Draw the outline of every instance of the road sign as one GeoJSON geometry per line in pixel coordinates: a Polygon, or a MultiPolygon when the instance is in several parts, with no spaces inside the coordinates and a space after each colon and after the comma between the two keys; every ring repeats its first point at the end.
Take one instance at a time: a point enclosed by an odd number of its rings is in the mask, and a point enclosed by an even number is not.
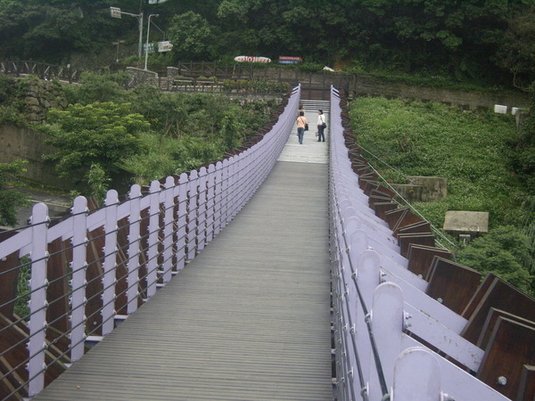
{"type": "MultiPolygon", "coordinates": [[[[148,54],[155,53],[157,48],[157,44],[153,42],[152,43],[148,43],[148,54]]],[[[144,44],[143,46],[144,52],[147,52],[147,44],[144,44]]]]}
{"type": "Polygon", "coordinates": [[[121,11],[121,9],[117,7],[110,7],[110,11],[112,19],[113,18],[122,18],[121,11]]]}
{"type": "Polygon", "coordinates": [[[162,41],[158,42],[158,52],[168,52],[172,50],[173,46],[173,44],[169,41],[162,41]]]}
{"type": "Polygon", "coordinates": [[[297,56],[279,56],[279,64],[297,64],[302,62],[303,60],[301,57],[297,56]]]}

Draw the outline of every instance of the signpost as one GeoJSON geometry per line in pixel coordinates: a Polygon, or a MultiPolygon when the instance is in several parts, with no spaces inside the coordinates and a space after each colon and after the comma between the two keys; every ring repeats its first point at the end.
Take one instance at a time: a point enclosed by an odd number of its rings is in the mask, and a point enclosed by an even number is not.
{"type": "Polygon", "coordinates": [[[110,7],[110,11],[112,19],[113,18],[117,18],[121,19],[122,17],[121,9],[117,7],[110,7]]]}
{"type": "Polygon", "coordinates": [[[279,56],[279,64],[297,64],[302,62],[304,60],[300,57],[296,56],[279,56]]]}
{"type": "Polygon", "coordinates": [[[143,44],[143,49],[144,53],[146,53],[150,54],[155,53],[157,44],[154,42],[150,42],[152,43],[147,43],[143,44]]]}
{"type": "Polygon", "coordinates": [[[168,52],[172,50],[173,46],[173,44],[169,41],[162,41],[158,42],[158,52],[168,52]]]}
{"type": "MultiPolygon", "coordinates": [[[[144,0],[140,0],[140,10],[139,14],[136,14],[122,11],[120,7],[110,7],[110,13],[112,18],[116,18],[121,19],[123,14],[134,17],[138,18],[139,28],[139,34],[138,55],[140,59],[142,55],[143,45],[143,28],[144,16],[142,6],[144,0]]],[[[160,4],[165,2],[168,0],[145,0],[144,2],[145,4],[154,5],[160,4]]],[[[150,26],[150,20],[151,16],[158,16],[158,14],[151,14],[148,19],[147,30],[147,43],[146,48],[148,48],[148,41],[150,26]]],[[[160,51],[163,52],[172,50],[172,45],[169,43],[161,48],[165,49],[160,51]]],[[[145,70],[147,67],[147,56],[148,52],[146,52],[145,57],[145,70]]],[[[164,40],[165,38],[165,32],[164,34],[164,40]]]]}

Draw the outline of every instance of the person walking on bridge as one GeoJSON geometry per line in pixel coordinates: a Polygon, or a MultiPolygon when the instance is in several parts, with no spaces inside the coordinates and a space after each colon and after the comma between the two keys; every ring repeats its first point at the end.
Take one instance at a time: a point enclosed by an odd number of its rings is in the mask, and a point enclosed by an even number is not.
{"type": "Polygon", "coordinates": [[[325,138],[324,131],[326,127],[325,115],[323,114],[323,110],[319,109],[318,112],[317,126],[318,134],[318,142],[325,142],[325,138]]]}
{"type": "Polygon", "coordinates": [[[304,115],[304,111],[300,111],[298,116],[297,119],[297,131],[298,139],[300,144],[303,144],[303,140],[305,128],[308,126],[308,122],[305,116],[304,115]]]}

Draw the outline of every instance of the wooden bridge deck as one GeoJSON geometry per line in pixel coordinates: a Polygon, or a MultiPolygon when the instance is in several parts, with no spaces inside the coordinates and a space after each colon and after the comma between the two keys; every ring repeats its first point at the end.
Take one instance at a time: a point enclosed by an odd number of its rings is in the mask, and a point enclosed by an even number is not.
{"type": "MultiPolygon", "coordinates": [[[[270,400],[331,400],[331,354],[327,195],[328,168],[326,163],[279,161],[271,175],[255,196],[230,225],[196,258],[151,300],[42,392],[35,400],[270,400]]],[[[314,134],[308,134],[304,144],[326,152],[326,144],[312,143],[314,134]]],[[[289,146],[295,146],[295,138],[290,138],[289,146]]]]}

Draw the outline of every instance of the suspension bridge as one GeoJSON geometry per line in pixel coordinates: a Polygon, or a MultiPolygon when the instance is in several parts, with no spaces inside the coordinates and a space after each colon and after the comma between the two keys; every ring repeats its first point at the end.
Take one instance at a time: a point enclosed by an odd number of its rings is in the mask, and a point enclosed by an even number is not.
{"type": "Polygon", "coordinates": [[[36,204],[29,227],[5,235],[0,245],[0,394],[1,400],[250,400],[533,401],[535,394],[535,301],[492,275],[486,277],[453,261],[453,255],[436,242],[431,226],[387,189],[362,155],[347,124],[343,97],[332,87],[329,101],[303,101],[300,85],[293,90],[281,115],[269,133],[247,150],[229,158],[180,176],[152,182],[148,189],[133,185],[126,199],[120,201],[116,190],[108,191],[104,207],[89,211],[85,197],[76,198],[69,218],[50,224],[45,204],[36,204]],[[303,104],[312,130],[305,134],[304,145],[298,144],[294,126],[299,104],[303,104]],[[328,117],[327,143],[317,142],[313,134],[317,109],[323,109],[328,117]],[[27,292],[16,287],[23,277],[29,280],[27,292]]]}

